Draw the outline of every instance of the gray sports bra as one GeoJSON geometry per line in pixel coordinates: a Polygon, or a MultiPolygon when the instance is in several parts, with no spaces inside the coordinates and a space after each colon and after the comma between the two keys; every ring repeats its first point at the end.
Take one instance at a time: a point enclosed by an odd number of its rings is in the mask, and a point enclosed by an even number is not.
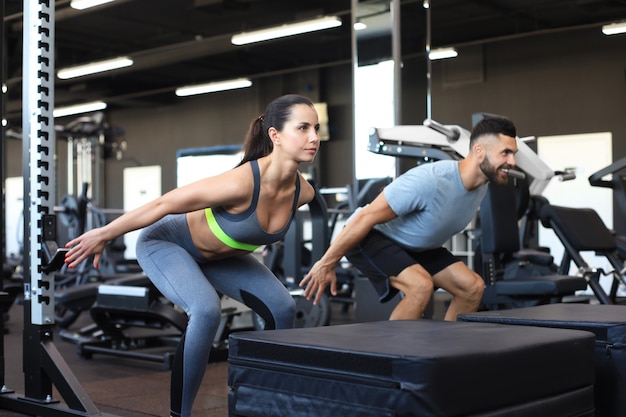
{"type": "Polygon", "coordinates": [[[299,176],[296,174],[295,193],[290,216],[286,224],[280,231],[273,233],[266,232],[259,224],[256,212],[260,190],[260,171],[257,160],[253,160],[249,162],[252,169],[254,182],[253,197],[250,205],[244,212],[235,214],[228,212],[221,207],[205,208],[205,213],[209,227],[218,239],[228,246],[237,249],[253,251],[261,245],[270,244],[280,240],[285,236],[296,213],[300,190],[300,185],[299,176]]]}

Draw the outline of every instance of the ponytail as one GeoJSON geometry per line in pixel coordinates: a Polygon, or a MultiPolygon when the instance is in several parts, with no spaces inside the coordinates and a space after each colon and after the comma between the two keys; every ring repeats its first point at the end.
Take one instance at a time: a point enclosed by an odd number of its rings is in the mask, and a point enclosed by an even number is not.
{"type": "Polygon", "coordinates": [[[252,120],[245,138],[243,148],[243,156],[239,165],[242,165],[252,160],[254,160],[267,155],[273,150],[273,143],[269,137],[266,129],[264,129],[264,115],[259,115],[258,117],[252,120]]]}

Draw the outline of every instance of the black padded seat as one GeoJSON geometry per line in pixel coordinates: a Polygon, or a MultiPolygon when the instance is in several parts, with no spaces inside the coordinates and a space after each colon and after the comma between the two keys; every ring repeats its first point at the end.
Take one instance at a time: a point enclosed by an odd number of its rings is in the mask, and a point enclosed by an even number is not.
{"type": "Polygon", "coordinates": [[[589,208],[576,208],[551,205],[545,205],[541,210],[540,215],[543,226],[552,228],[557,227],[563,234],[563,236],[576,251],[613,252],[617,247],[615,237],[606,226],[596,211],[589,208]]]}
{"type": "Polygon", "coordinates": [[[522,297],[523,296],[551,296],[558,297],[564,294],[573,294],[577,291],[586,289],[587,285],[585,281],[580,277],[574,276],[552,275],[542,275],[544,276],[523,277],[519,277],[508,278],[498,281],[494,285],[494,290],[496,294],[522,297]]]}

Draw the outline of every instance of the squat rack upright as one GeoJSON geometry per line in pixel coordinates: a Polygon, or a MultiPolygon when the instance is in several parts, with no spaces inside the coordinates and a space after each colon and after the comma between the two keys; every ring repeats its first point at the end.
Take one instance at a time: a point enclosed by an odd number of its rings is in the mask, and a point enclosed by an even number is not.
{"type": "MultiPolygon", "coordinates": [[[[0,382],[2,386],[0,393],[0,409],[6,409],[29,415],[62,416],[114,416],[99,411],[79,382],[53,343],[54,323],[54,270],[51,256],[56,248],[56,219],[54,213],[56,187],[54,169],[55,139],[53,109],[54,101],[54,0],[24,0],[23,12],[23,48],[22,101],[24,204],[24,298],[23,362],[25,392],[20,396],[5,386],[4,345],[0,342],[0,382]],[[65,402],[53,399],[53,384],[65,402]]],[[[0,330],[3,335],[4,323],[0,318],[0,330]]],[[[4,134],[2,138],[4,150],[4,134]]],[[[2,14],[4,18],[4,4],[2,14]]]]}

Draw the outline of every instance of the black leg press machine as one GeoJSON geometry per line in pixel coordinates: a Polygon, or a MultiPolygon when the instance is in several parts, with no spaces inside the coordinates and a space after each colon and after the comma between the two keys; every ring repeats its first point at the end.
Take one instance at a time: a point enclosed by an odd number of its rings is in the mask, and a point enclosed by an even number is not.
{"type": "MultiPolygon", "coordinates": [[[[76,344],[78,355],[87,360],[98,354],[161,363],[170,371],[177,345],[187,326],[188,317],[182,310],[163,297],[144,273],[138,273],[107,280],[105,284],[99,282],[85,284],[57,291],[54,296],[68,308],[72,308],[76,305],[87,306],[93,322],[76,331],[61,328],[59,335],[65,341],[76,344]]],[[[210,362],[225,360],[227,353],[227,340],[234,318],[242,313],[237,306],[223,303],[220,322],[211,351],[210,362]]],[[[242,329],[253,329],[251,325],[242,329]]]]}

